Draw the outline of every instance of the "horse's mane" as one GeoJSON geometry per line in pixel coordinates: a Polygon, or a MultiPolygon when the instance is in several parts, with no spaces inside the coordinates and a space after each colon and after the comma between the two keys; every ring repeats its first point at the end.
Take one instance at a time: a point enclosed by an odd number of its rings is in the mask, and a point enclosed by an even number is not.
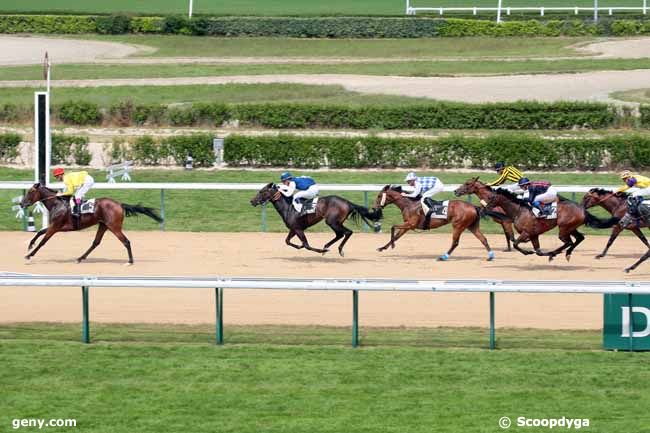
{"type": "Polygon", "coordinates": [[[526,201],[518,198],[515,194],[510,191],[503,189],[498,189],[494,190],[494,192],[499,195],[503,196],[514,203],[525,207],[530,207],[530,204],[526,201]]]}
{"type": "MultiPolygon", "coordinates": [[[[606,195],[608,194],[612,194],[612,191],[607,190],[602,188],[593,188],[589,190],[589,193],[594,193],[600,196],[606,195]]],[[[630,195],[628,193],[621,191],[620,192],[616,192],[615,191],[614,196],[622,198],[626,198],[630,195]]]]}
{"type": "Polygon", "coordinates": [[[401,185],[390,185],[390,190],[401,193],[402,191],[403,193],[402,187],[401,185]]]}

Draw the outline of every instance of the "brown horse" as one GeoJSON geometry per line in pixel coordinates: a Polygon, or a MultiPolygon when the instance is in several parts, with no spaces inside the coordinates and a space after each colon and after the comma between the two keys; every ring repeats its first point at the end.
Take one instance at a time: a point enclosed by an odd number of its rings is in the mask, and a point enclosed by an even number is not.
{"type": "MultiPolygon", "coordinates": [[[[488,252],[488,261],[493,260],[495,256],[489,245],[487,240],[480,230],[480,209],[462,200],[450,200],[448,207],[447,219],[431,218],[428,229],[434,229],[451,223],[453,228],[452,239],[452,244],[449,250],[437,260],[446,261],[459,244],[460,236],[465,229],[469,229],[484,246],[488,252]]],[[[401,187],[397,186],[386,185],[379,193],[375,202],[375,209],[381,209],[390,204],[394,204],[401,210],[404,223],[392,226],[390,241],[377,250],[381,252],[390,247],[395,249],[395,242],[409,231],[422,228],[425,218],[420,202],[403,196],[401,187]]],[[[490,216],[497,216],[496,213],[490,216]]]]}
{"type": "Polygon", "coordinates": [[[529,241],[533,243],[534,253],[540,256],[548,256],[550,261],[566,249],[566,259],[569,260],[573,251],[584,239],[584,235],[576,229],[584,224],[594,228],[609,228],[618,222],[618,218],[613,217],[608,220],[601,220],[591,214],[576,203],[560,198],[558,205],[557,219],[540,219],[533,214],[531,206],[528,202],[517,198],[512,192],[501,189],[494,190],[480,181],[475,177],[467,181],[455,191],[455,195],[476,194],[482,202],[487,204],[487,208],[501,207],[506,214],[513,219],[515,228],[520,235],[514,242],[515,249],[526,255],[533,254],[533,251],[523,249],[518,245],[529,241]],[[564,244],[555,250],[545,253],[540,249],[539,236],[557,226],[559,227],[559,238],[564,244]]]}
{"type": "MultiPolygon", "coordinates": [[[[585,209],[595,206],[600,206],[609,212],[611,215],[620,219],[624,217],[628,210],[627,201],[629,195],[623,192],[614,192],[599,188],[592,188],[588,193],[583,196],[582,205],[585,209]]],[[[630,230],[642,241],[644,245],[650,249],[650,244],[645,236],[640,229],[648,226],[642,218],[637,225],[625,227],[630,230]]],[[[611,235],[603,252],[595,257],[598,259],[605,257],[609,249],[623,229],[619,223],[613,227],[611,235]]]]}
{"type": "Polygon", "coordinates": [[[343,225],[349,217],[358,222],[359,218],[363,219],[367,224],[372,225],[368,220],[377,221],[381,219],[381,211],[370,211],[364,207],[353,203],[341,197],[335,196],[328,196],[320,197],[316,205],[315,213],[300,215],[292,206],[291,199],[282,195],[275,184],[269,183],[262,188],[250,202],[254,206],[266,203],[270,201],[278,212],[289,231],[288,235],[285,241],[287,245],[297,249],[304,248],[308,250],[323,254],[327,252],[329,247],[342,238],[343,239],[338,248],[339,254],[344,257],[343,247],[354,232],[343,225]],[[321,249],[310,247],[304,232],[308,228],[324,219],[326,223],[335,233],[335,238],[330,241],[321,249]],[[301,241],[303,245],[297,245],[290,241],[296,235],[301,241]]]}
{"type": "Polygon", "coordinates": [[[124,217],[139,214],[146,215],[160,223],[163,221],[154,209],[137,205],[124,204],[108,198],[96,198],[94,214],[82,214],[79,219],[78,227],[75,227],[69,204],[69,197],[59,197],[56,192],[36,182],[30,189],[21,202],[21,207],[26,208],[38,202],[42,202],[49,212],[49,224],[47,228],[39,231],[30,242],[28,248],[28,255],[24,257],[29,261],[55,233],[72,231],[84,229],[99,224],[95,239],[90,247],[77,261],[79,263],[87,258],[90,253],[100,244],[106,230],[110,230],[124,245],[128,253],[128,264],[133,264],[133,257],[130,242],[122,231],[124,217]],[[38,246],[32,250],[35,242],[41,235],[45,235],[38,246]]]}

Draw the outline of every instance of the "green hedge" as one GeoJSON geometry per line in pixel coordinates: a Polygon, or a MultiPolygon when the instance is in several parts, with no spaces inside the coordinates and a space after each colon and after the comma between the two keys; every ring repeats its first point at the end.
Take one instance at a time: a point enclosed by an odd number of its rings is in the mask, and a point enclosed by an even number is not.
{"type": "Polygon", "coordinates": [[[315,168],[325,166],[333,168],[394,167],[433,167],[448,168],[465,167],[469,160],[474,168],[490,168],[495,161],[503,160],[526,169],[585,169],[630,167],[637,168],[650,168],[650,135],[630,135],[598,139],[548,139],[528,134],[499,134],[482,138],[478,137],[454,136],[435,139],[398,139],[373,137],[355,138],[333,137],[309,137],[290,135],[259,137],[232,135],[225,140],[224,160],[231,166],[266,166],[315,168]]]}
{"type": "Polygon", "coordinates": [[[212,141],[214,137],[210,134],[192,134],[183,136],[175,136],[159,139],[149,136],[143,136],[135,138],[125,153],[127,157],[142,165],[158,165],[170,160],[172,160],[178,165],[183,166],[188,155],[192,156],[195,167],[209,167],[214,165],[215,159],[212,141]]]}
{"type": "MultiPolygon", "coordinates": [[[[197,103],[181,106],[146,105],[138,106],[129,101],[123,101],[110,107],[104,108],[85,101],[69,101],[53,108],[54,116],[63,123],[77,125],[114,124],[121,126],[148,125],[195,126],[201,125],[220,126],[225,122],[237,120],[242,126],[284,129],[290,128],[383,129],[568,129],[576,127],[597,129],[612,127],[634,123],[630,113],[617,111],[614,107],[606,104],[586,102],[566,102],[544,103],[525,101],[509,103],[477,104],[437,102],[422,104],[395,106],[374,106],[352,107],[344,105],[327,105],[284,103],[246,104],[197,103]]],[[[31,121],[31,108],[7,105],[0,107],[0,122],[10,123],[18,120],[31,121]]]]}
{"type": "Polygon", "coordinates": [[[639,109],[640,113],[640,123],[642,127],[646,128],[650,128],[650,105],[641,105],[639,109]]]}
{"type": "Polygon", "coordinates": [[[18,155],[19,145],[22,139],[22,138],[19,134],[11,133],[2,133],[0,136],[0,162],[7,163],[13,162],[18,155]]]}
{"type": "Polygon", "coordinates": [[[621,19],[603,18],[597,24],[592,21],[579,19],[524,20],[508,21],[498,25],[494,20],[420,17],[200,17],[189,19],[184,16],[150,17],[130,17],[123,15],[95,16],[52,15],[2,15],[0,19],[0,33],[60,33],[64,34],[91,33],[156,33],[221,36],[229,37],[250,36],[310,38],[402,38],[480,36],[628,36],[650,34],[650,20],[638,19],[621,19]]]}
{"type": "Polygon", "coordinates": [[[85,166],[91,162],[92,157],[88,149],[88,137],[83,136],[56,134],[52,134],[51,140],[52,142],[51,154],[52,164],[78,165],[85,166]]]}

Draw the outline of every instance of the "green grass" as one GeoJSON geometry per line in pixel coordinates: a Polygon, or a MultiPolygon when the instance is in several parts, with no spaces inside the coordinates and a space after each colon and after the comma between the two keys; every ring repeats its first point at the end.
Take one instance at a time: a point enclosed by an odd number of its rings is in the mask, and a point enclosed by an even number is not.
{"type": "Polygon", "coordinates": [[[645,89],[637,89],[619,92],[615,92],[609,95],[611,98],[623,101],[641,103],[645,104],[650,103],[650,89],[643,88],[645,89]]]}
{"type": "MultiPolygon", "coordinates": [[[[137,104],[164,104],[206,102],[237,103],[288,102],[357,105],[398,105],[420,103],[431,103],[430,99],[401,96],[379,95],[371,95],[348,91],[337,85],[309,85],[273,83],[271,84],[236,84],[212,85],[162,86],[125,86],[82,88],[64,88],[56,89],[56,104],[61,104],[67,101],[86,101],[95,103],[102,107],[106,107],[121,101],[130,100],[137,104]]],[[[0,88],[0,100],[23,105],[33,105],[34,88],[0,88]]]]}
{"type": "MultiPolygon", "coordinates": [[[[348,329],[316,327],[226,327],[226,346],[215,348],[210,327],[185,327],[121,325],[92,326],[94,345],[79,344],[79,325],[43,324],[1,325],[0,424],[9,432],[13,418],[76,418],[79,432],[267,432],[441,432],[456,433],[501,431],[496,425],[501,416],[540,418],[589,418],[589,432],[649,432],[650,414],[640,408],[650,405],[648,353],[601,352],[599,332],[575,332],[498,330],[499,346],[505,350],[485,351],[487,332],[482,329],[362,329],[362,348],[350,349],[348,329]]],[[[52,432],[72,430],[51,428],[52,432]]]]}
{"type": "MultiPolygon", "coordinates": [[[[232,15],[252,15],[267,16],[290,15],[304,16],[323,15],[405,15],[405,3],[393,0],[361,0],[352,2],[344,0],[331,0],[327,2],[307,2],[299,0],[232,0],[228,1],[194,1],[194,13],[199,14],[232,15]]],[[[19,2],[4,0],[0,3],[0,12],[60,12],[105,13],[127,12],[143,14],[187,14],[189,2],[177,0],[143,0],[136,2],[125,0],[113,0],[109,2],[90,1],[80,2],[73,0],[24,0],[19,2]]],[[[497,3],[493,0],[413,0],[412,6],[446,6],[464,7],[481,6],[495,7],[497,3]]],[[[561,0],[504,0],[503,6],[565,6],[567,1],[561,0]]],[[[601,6],[623,6],[627,5],[639,6],[641,2],[633,0],[600,0],[601,6]]],[[[594,3],[589,0],[573,0],[569,6],[590,6],[594,3]]]]}
{"type": "MultiPolygon", "coordinates": [[[[166,230],[175,231],[212,231],[235,232],[260,231],[261,209],[252,207],[249,202],[254,195],[253,191],[175,191],[165,191],[166,230]]],[[[133,182],[246,182],[265,183],[279,179],[280,170],[258,171],[235,170],[219,171],[199,171],[135,170],[133,182]]],[[[311,173],[319,183],[366,183],[375,184],[402,183],[407,171],[328,171],[310,172],[306,170],[293,170],[300,173],[311,173]]],[[[117,200],[132,204],[141,202],[149,206],[160,208],[160,192],[156,190],[113,190],[92,191],[90,197],[109,196],[117,200]]],[[[534,175],[535,178],[547,179],[556,184],[588,184],[613,185],[619,183],[615,174],[569,174],[547,173],[534,175]]],[[[0,190],[0,203],[6,203],[5,210],[0,213],[0,230],[22,230],[22,221],[15,218],[10,209],[10,199],[22,193],[18,191],[0,190]]],[[[473,175],[480,175],[484,179],[491,179],[493,175],[484,173],[460,173],[446,172],[438,173],[434,170],[426,172],[439,175],[445,184],[462,183],[473,175]]],[[[125,225],[127,230],[157,230],[159,225],[145,217],[129,218],[125,225]]],[[[0,168],[0,180],[26,180],[33,176],[33,171],[0,168]]],[[[269,231],[287,231],[273,207],[269,206],[267,210],[269,231]]],[[[402,220],[398,210],[392,206],[386,209],[383,228],[402,220]]],[[[321,195],[339,194],[358,204],[364,204],[364,194],[360,192],[325,192],[321,195]]],[[[480,227],[487,233],[501,233],[501,229],[490,220],[485,220],[480,227]]],[[[90,171],[97,181],[104,181],[106,175],[102,172],[90,171]]],[[[609,230],[584,229],[586,233],[609,234],[609,230]]],[[[317,231],[330,231],[326,225],[322,224],[313,227],[317,231]]],[[[368,193],[369,205],[374,203],[377,194],[368,193]]],[[[602,217],[606,215],[602,209],[594,209],[593,213],[602,217]]],[[[449,227],[445,226],[435,232],[449,231],[449,227]]],[[[454,194],[448,193],[440,197],[452,198],[454,194]]]]}
{"type": "MultiPolygon", "coordinates": [[[[421,61],[386,63],[340,64],[259,64],[215,65],[171,64],[143,65],[92,65],[88,64],[70,65],[58,65],[53,69],[52,76],[54,80],[73,80],[123,78],[154,78],[282,74],[356,74],[386,76],[420,76],[487,75],[545,73],[570,73],[609,70],[615,71],[620,70],[650,69],[650,59],[571,59],[567,60],[534,60],[512,61],[483,60],[477,61],[421,61]]],[[[0,80],[42,80],[42,68],[37,66],[0,67],[0,80]]]]}
{"type": "Polygon", "coordinates": [[[81,36],[85,38],[103,41],[114,41],[157,48],[152,54],[137,54],[136,57],[260,57],[287,58],[297,57],[312,58],[329,57],[338,58],[421,58],[446,57],[456,58],[477,57],[515,57],[520,56],[535,57],[584,55],[569,47],[575,44],[595,40],[587,38],[491,38],[487,37],[457,38],[385,39],[307,39],[285,38],[224,38],[169,35],[122,35],[118,36],[81,36]]]}

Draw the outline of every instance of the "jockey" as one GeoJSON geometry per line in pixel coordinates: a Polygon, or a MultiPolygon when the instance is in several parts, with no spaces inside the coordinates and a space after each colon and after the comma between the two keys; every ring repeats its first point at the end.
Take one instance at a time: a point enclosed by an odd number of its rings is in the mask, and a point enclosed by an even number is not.
{"type": "Polygon", "coordinates": [[[58,182],[64,182],[66,188],[64,191],[57,193],[57,196],[74,196],[73,216],[78,217],[80,216],[80,210],[82,200],[86,194],[94,184],[94,179],[85,171],[73,172],[66,174],[63,168],[54,168],[53,173],[58,182]]]}
{"type": "Polygon", "coordinates": [[[633,197],[650,195],[650,178],[626,170],[621,173],[621,178],[626,184],[616,192],[624,192],[632,188],[636,188],[632,193],[633,197]]]}
{"type": "Polygon", "coordinates": [[[410,190],[410,192],[403,192],[402,196],[413,198],[421,197],[421,203],[424,213],[428,214],[431,207],[435,205],[431,197],[438,193],[443,191],[444,187],[443,183],[437,177],[418,177],[413,171],[407,174],[405,180],[409,186],[404,188],[410,190]]]}
{"type": "Polygon", "coordinates": [[[500,176],[495,180],[486,184],[491,187],[499,186],[512,192],[514,192],[519,189],[518,181],[523,177],[523,173],[515,167],[510,165],[506,166],[504,162],[497,162],[494,167],[496,171],[500,176]],[[507,182],[512,182],[511,184],[503,185],[507,182]]]}
{"type": "Polygon", "coordinates": [[[523,177],[518,181],[518,185],[523,189],[528,191],[529,193],[528,201],[544,215],[544,209],[542,204],[548,204],[556,201],[558,197],[557,190],[552,186],[550,182],[544,181],[539,181],[531,182],[527,177],[523,177]]]}
{"type": "Polygon", "coordinates": [[[319,189],[315,182],[311,177],[303,176],[294,177],[290,172],[283,172],[280,177],[282,184],[278,186],[279,191],[286,197],[293,197],[293,206],[297,212],[301,212],[303,207],[301,200],[307,200],[315,198],[319,194],[319,189]]]}

